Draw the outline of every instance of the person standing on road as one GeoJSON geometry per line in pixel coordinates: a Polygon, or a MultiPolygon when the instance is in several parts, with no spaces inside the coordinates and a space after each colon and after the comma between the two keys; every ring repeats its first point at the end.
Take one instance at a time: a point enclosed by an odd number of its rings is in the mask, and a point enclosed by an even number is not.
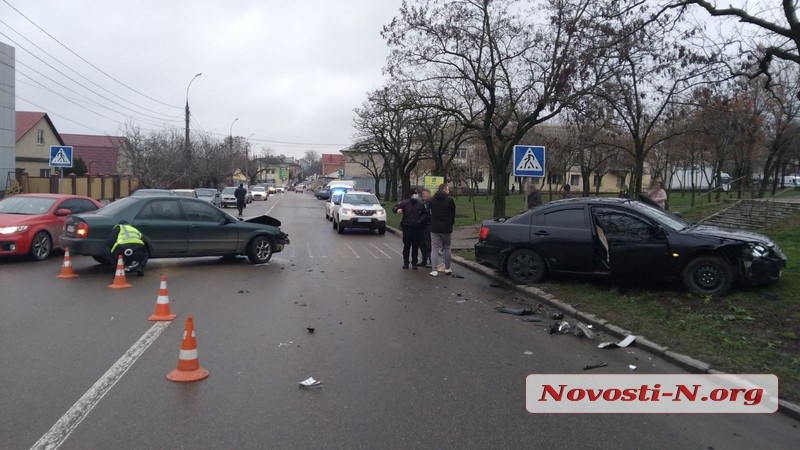
{"type": "Polygon", "coordinates": [[[431,221],[431,241],[432,247],[430,255],[431,261],[431,266],[435,269],[429,273],[434,277],[438,276],[438,268],[439,252],[441,252],[445,270],[445,274],[452,274],[451,263],[451,237],[455,220],[456,206],[454,201],[449,195],[449,185],[442,183],[438,188],[437,192],[429,202],[428,207],[430,211],[431,221]]]}
{"type": "Polygon", "coordinates": [[[418,255],[420,243],[422,239],[423,222],[426,220],[427,211],[419,193],[416,189],[412,189],[411,194],[409,198],[393,206],[392,211],[397,214],[399,213],[403,215],[401,224],[403,239],[403,269],[409,268],[409,252],[411,252],[411,263],[414,270],[418,268],[418,255]]]}
{"type": "Polygon", "coordinates": [[[236,202],[238,211],[238,215],[241,217],[243,213],[243,209],[245,205],[246,200],[247,190],[244,188],[243,183],[240,183],[238,188],[234,191],[234,195],[236,199],[236,202]]]}
{"type": "Polygon", "coordinates": [[[658,204],[661,209],[666,209],[667,194],[666,193],[662,186],[662,183],[659,181],[653,181],[650,186],[648,193],[648,197],[654,202],[658,204]]]}
{"type": "Polygon", "coordinates": [[[532,209],[540,205],[541,205],[541,192],[538,188],[534,182],[529,182],[526,186],[526,201],[527,209],[532,209]]]}
{"type": "Polygon", "coordinates": [[[566,199],[571,198],[575,197],[574,196],[573,192],[571,190],[571,186],[568,184],[564,184],[563,187],[563,191],[562,198],[566,199]]]}
{"type": "Polygon", "coordinates": [[[420,265],[430,269],[431,266],[429,260],[431,249],[431,234],[430,227],[431,223],[430,212],[428,204],[431,198],[431,193],[429,189],[423,189],[421,192],[421,198],[426,211],[422,225],[422,238],[420,244],[421,261],[420,265]]]}
{"type": "Polygon", "coordinates": [[[113,227],[106,241],[113,262],[116,263],[121,254],[125,265],[125,272],[130,272],[135,271],[140,277],[144,275],[144,271],[148,258],[147,251],[143,239],[143,235],[138,229],[131,225],[126,220],[121,220],[118,224],[113,227]]]}

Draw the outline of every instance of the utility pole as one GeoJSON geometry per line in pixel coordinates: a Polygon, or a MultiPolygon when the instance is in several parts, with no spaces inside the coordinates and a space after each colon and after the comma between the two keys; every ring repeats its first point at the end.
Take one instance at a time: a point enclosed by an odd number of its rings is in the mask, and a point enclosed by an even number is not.
{"type": "Polygon", "coordinates": [[[189,107],[188,98],[189,89],[193,81],[198,77],[202,75],[202,73],[197,73],[190,81],[187,87],[186,93],[185,116],[185,154],[187,158],[191,158],[190,133],[190,111],[189,107]]]}

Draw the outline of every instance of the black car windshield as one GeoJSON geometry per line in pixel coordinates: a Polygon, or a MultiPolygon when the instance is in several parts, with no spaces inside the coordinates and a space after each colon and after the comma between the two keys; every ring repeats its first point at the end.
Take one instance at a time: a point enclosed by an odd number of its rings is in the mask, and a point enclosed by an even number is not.
{"type": "Polygon", "coordinates": [[[47,213],[58,199],[54,198],[21,196],[13,196],[0,201],[0,213],[9,214],[35,215],[47,213]]]}
{"type": "Polygon", "coordinates": [[[374,195],[370,194],[361,194],[349,193],[344,196],[342,203],[345,203],[355,205],[373,205],[379,203],[377,199],[374,195]]]}
{"type": "Polygon", "coordinates": [[[654,207],[638,201],[632,201],[627,204],[636,210],[661,224],[666,226],[673,230],[678,231],[688,228],[690,224],[675,216],[659,208],[654,207]]]}

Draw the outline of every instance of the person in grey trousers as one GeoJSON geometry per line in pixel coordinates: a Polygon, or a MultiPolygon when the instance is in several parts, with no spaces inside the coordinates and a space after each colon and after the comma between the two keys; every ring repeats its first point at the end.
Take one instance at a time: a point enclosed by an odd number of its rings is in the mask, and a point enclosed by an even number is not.
{"type": "Polygon", "coordinates": [[[456,208],[454,200],[449,195],[449,185],[442,183],[438,188],[436,194],[429,200],[428,205],[431,221],[430,227],[431,237],[430,262],[433,269],[429,274],[434,277],[438,276],[439,253],[441,251],[445,269],[445,274],[452,274],[451,263],[451,236],[453,229],[455,218],[456,208]]]}

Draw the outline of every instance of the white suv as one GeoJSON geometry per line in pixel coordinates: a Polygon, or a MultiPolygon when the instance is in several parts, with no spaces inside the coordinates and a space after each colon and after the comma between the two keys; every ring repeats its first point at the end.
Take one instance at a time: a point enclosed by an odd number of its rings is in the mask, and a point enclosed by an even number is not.
{"type": "Polygon", "coordinates": [[[339,234],[343,234],[346,228],[365,228],[378,231],[381,235],[385,234],[386,226],[386,212],[375,195],[368,192],[349,191],[344,193],[336,208],[333,211],[333,229],[337,229],[339,234]]]}

